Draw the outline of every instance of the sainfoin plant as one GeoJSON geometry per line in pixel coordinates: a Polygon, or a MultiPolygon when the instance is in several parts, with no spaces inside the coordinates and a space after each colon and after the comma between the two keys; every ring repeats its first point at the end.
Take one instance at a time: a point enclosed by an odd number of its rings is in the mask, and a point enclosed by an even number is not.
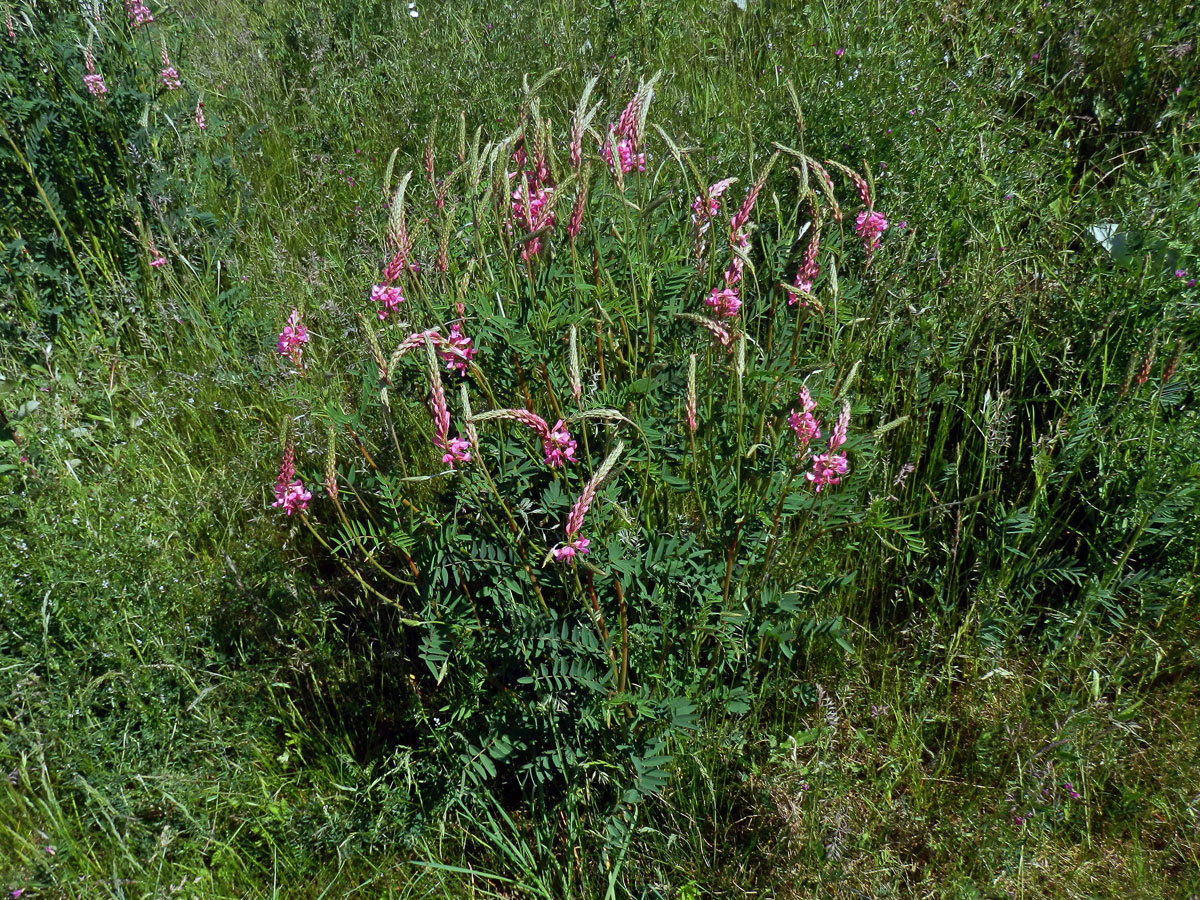
{"type": "Polygon", "coordinates": [[[281,524],[307,529],[330,589],[390,615],[389,652],[402,660],[387,719],[392,740],[426,760],[447,797],[487,782],[551,802],[585,792],[611,807],[614,841],[630,826],[640,801],[663,787],[673,754],[699,715],[745,715],[770,669],[811,648],[843,645],[838,620],[815,617],[812,604],[851,577],[814,554],[862,522],[889,527],[867,491],[880,423],[853,405],[858,363],[836,351],[838,271],[844,285],[887,249],[880,233],[846,235],[829,168],[849,174],[864,212],[876,214],[872,188],[854,169],[787,149],[745,163],[745,171],[706,173],[661,130],[648,124],[653,78],[621,101],[612,127],[587,108],[594,82],[562,129],[544,116],[535,91],[526,90],[515,131],[484,144],[481,129],[453,172],[437,173],[435,153],[425,153],[426,179],[393,178],[396,154],[384,172],[387,222],[380,222],[378,269],[362,272],[360,290],[299,318],[281,309],[278,344],[288,392],[289,440],[276,489],[281,524]],[[322,328],[325,316],[340,316],[354,328],[322,328]],[[555,214],[562,196],[575,198],[570,217],[555,214]],[[325,459],[323,471],[302,471],[312,453],[325,459]]]}

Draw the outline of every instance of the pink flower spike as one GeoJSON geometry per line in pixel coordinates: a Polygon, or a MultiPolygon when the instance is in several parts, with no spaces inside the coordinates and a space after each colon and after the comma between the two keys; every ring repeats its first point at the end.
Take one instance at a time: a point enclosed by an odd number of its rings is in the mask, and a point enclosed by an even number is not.
{"type": "Polygon", "coordinates": [[[835,451],[845,443],[847,435],[847,430],[851,411],[849,402],[847,400],[844,404],[841,412],[831,434],[829,445],[830,452],[835,451]]]}
{"type": "Polygon", "coordinates": [[[471,461],[470,444],[467,440],[459,436],[449,440],[446,445],[446,452],[442,457],[442,463],[449,465],[453,469],[456,463],[467,463],[471,461]]]}
{"type": "Polygon", "coordinates": [[[309,342],[309,334],[306,328],[300,321],[300,313],[294,308],[278,338],[277,349],[279,353],[290,357],[297,365],[301,364],[303,345],[309,342]]]}
{"type": "Polygon", "coordinates": [[[862,240],[869,262],[873,254],[880,247],[880,236],[888,227],[888,223],[883,214],[877,211],[870,211],[864,210],[857,215],[855,228],[856,232],[862,240]]]}
{"type": "Polygon", "coordinates": [[[460,323],[456,322],[451,327],[450,334],[439,343],[438,352],[448,371],[457,369],[460,374],[465,376],[467,369],[477,352],[477,348],[471,347],[472,339],[462,334],[460,323]]]}
{"type": "Polygon", "coordinates": [[[567,462],[576,462],[575,455],[577,448],[577,442],[571,438],[561,418],[545,436],[543,446],[546,464],[552,468],[564,468],[567,462]]]}
{"type": "Polygon", "coordinates": [[[154,17],[144,3],[139,0],[126,0],[125,4],[130,23],[132,27],[136,28],[154,22],[154,17]]]}
{"type": "Polygon", "coordinates": [[[173,66],[168,65],[162,69],[160,75],[164,86],[169,92],[180,88],[182,84],[179,74],[173,66]]]}
{"type": "Polygon", "coordinates": [[[731,287],[713,288],[705,301],[713,310],[715,315],[725,318],[734,318],[738,313],[742,304],[736,288],[731,287]]]}
{"type": "Polygon", "coordinates": [[[555,560],[573,563],[575,555],[583,556],[589,553],[590,538],[577,538],[572,541],[554,548],[550,551],[555,560]]]}
{"type": "Polygon", "coordinates": [[[824,486],[840,484],[840,478],[848,472],[849,468],[847,457],[843,452],[834,454],[819,454],[813,457],[813,466],[812,471],[806,473],[806,479],[813,483],[815,491],[819,493],[824,486]]]}
{"type": "Polygon", "coordinates": [[[801,387],[799,395],[800,405],[800,411],[793,410],[788,420],[789,427],[793,430],[796,435],[799,446],[798,453],[802,454],[810,442],[820,437],[820,429],[818,420],[812,415],[817,405],[806,387],[801,387]]]}
{"type": "Polygon", "coordinates": [[[107,88],[103,80],[102,75],[95,73],[85,75],[83,80],[89,92],[93,96],[100,97],[107,93],[107,88]]]}
{"type": "Polygon", "coordinates": [[[385,320],[390,312],[394,312],[405,300],[402,290],[397,286],[392,286],[385,284],[377,284],[372,287],[371,300],[379,304],[378,314],[379,320],[385,320]]]}
{"type": "Polygon", "coordinates": [[[150,261],[149,265],[155,268],[159,268],[167,264],[166,258],[162,256],[157,256],[150,261]]]}

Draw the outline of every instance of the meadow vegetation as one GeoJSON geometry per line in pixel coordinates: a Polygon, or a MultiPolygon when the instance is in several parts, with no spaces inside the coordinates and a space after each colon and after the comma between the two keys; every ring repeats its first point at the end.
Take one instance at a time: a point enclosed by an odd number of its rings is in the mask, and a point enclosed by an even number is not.
{"type": "Polygon", "coordinates": [[[1199,410],[1200,141],[1195,3],[1176,0],[1081,2],[573,3],[224,0],[132,3],[12,3],[0,42],[0,759],[0,887],[15,898],[454,897],[1200,897],[1199,410]]]}

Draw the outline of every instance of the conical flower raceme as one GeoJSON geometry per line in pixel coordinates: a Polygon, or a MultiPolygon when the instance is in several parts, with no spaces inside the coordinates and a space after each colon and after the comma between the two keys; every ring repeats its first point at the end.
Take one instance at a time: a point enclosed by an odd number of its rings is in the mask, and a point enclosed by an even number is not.
{"type": "Polygon", "coordinates": [[[855,229],[857,234],[862,239],[865,252],[869,263],[874,253],[880,246],[880,236],[888,227],[888,221],[882,213],[872,210],[864,210],[857,215],[855,229]]]}
{"type": "Polygon", "coordinates": [[[847,436],[848,425],[851,412],[849,402],[845,402],[831,434],[829,444],[830,452],[835,451],[845,443],[847,436]]]}
{"type": "Polygon", "coordinates": [[[84,60],[87,73],[83,79],[85,86],[91,95],[95,97],[101,97],[107,93],[107,88],[104,82],[102,75],[96,72],[95,67],[95,62],[90,47],[85,48],[84,60]]]}
{"type": "Polygon", "coordinates": [[[207,127],[203,106],[203,101],[198,99],[195,111],[194,120],[196,127],[200,130],[204,131],[207,127]]]}
{"type": "Polygon", "coordinates": [[[806,474],[806,478],[813,484],[815,492],[819,493],[824,487],[839,484],[841,479],[849,471],[849,464],[845,453],[833,453],[831,454],[819,454],[813,457],[812,470],[806,474]]]}
{"type": "Polygon", "coordinates": [[[787,299],[789,305],[795,305],[798,301],[801,306],[806,306],[808,302],[800,298],[800,294],[811,294],[814,282],[820,271],[817,259],[820,242],[820,223],[815,217],[810,226],[813,230],[800,266],[795,276],[794,285],[798,290],[794,292],[788,292],[787,299]]]}
{"type": "Polygon", "coordinates": [[[577,443],[571,436],[562,419],[558,420],[553,427],[534,412],[524,409],[515,408],[489,411],[475,417],[476,422],[492,419],[503,419],[517,422],[534,431],[542,441],[545,464],[552,468],[562,468],[568,463],[576,462],[577,443]]]}
{"type": "Polygon", "coordinates": [[[450,421],[450,414],[443,388],[433,336],[429,333],[420,334],[426,349],[430,381],[430,409],[434,424],[435,433],[433,441],[435,448],[443,451],[442,462],[453,469],[457,463],[471,462],[470,443],[460,435],[454,438],[449,437],[450,421]]]}
{"type": "Polygon", "coordinates": [[[162,69],[160,75],[163,85],[169,92],[180,88],[182,84],[179,74],[175,68],[171,65],[166,47],[164,42],[161,51],[162,69]]]}
{"type": "Polygon", "coordinates": [[[303,345],[309,342],[309,334],[307,329],[300,319],[300,313],[294,308],[278,338],[277,349],[280,354],[290,357],[297,366],[301,365],[303,345]]]}
{"type": "Polygon", "coordinates": [[[139,0],[126,0],[125,5],[131,26],[137,28],[153,22],[154,18],[147,6],[139,0]]]}
{"type": "Polygon", "coordinates": [[[812,462],[812,469],[805,476],[813,485],[815,491],[819,493],[824,487],[839,484],[841,479],[849,470],[849,462],[845,452],[837,452],[846,440],[850,414],[850,405],[846,401],[831,434],[828,446],[828,452],[814,455],[812,462]]]}
{"type": "Polygon", "coordinates": [[[385,320],[389,314],[396,311],[405,301],[402,289],[398,286],[386,284],[377,284],[372,287],[371,294],[371,300],[379,305],[377,312],[379,320],[385,320]]]}
{"type": "Polygon", "coordinates": [[[798,442],[798,453],[803,454],[810,442],[820,437],[820,431],[819,422],[813,414],[816,404],[806,387],[802,387],[799,394],[800,410],[793,409],[788,420],[789,426],[795,434],[798,442]]]}
{"type": "Polygon", "coordinates": [[[576,462],[575,455],[577,448],[577,442],[572,439],[564,424],[563,420],[559,419],[553,428],[549,429],[543,440],[543,448],[546,464],[552,468],[564,468],[567,462],[576,462]]]}
{"type": "Polygon", "coordinates": [[[733,318],[739,313],[742,303],[736,288],[729,286],[722,288],[713,288],[704,302],[713,309],[715,315],[725,318],[733,318]]]}
{"type": "Polygon", "coordinates": [[[276,499],[271,507],[281,507],[289,517],[295,512],[306,510],[309,502],[312,498],[311,491],[306,490],[301,480],[295,477],[294,450],[289,441],[282,458],[280,471],[274,490],[276,499]]]}
{"type": "Polygon", "coordinates": [[[600,486],[612,471],[625,446],[620,441],[586,485],[570,511],[565,528],[565,541],[550,551],[555,560],[573,562],[575,555],[583,555],[589,552],[590,539],[578,537],[584,518],[593,501],[600,486]]]}
{"type": "Polygon", "coordinates": [[[471,346],[473,340],[463,334],[461,328],[461,323],[456,322],[451,327],[449,335],[440,342],[437,349],[440,357],[448,371],[457,370],[460,375],[465,375],[469,365],[477,353],[477,349],[471,346]]]}

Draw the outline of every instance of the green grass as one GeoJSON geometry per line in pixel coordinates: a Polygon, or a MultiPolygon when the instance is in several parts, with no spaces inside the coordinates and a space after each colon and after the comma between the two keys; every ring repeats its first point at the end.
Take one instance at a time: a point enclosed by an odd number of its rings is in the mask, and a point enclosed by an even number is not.
{"type": "MultiPolygon", "coordinates": [[[[155,11],[189,91],[203,93],[210,129],[196,136],[162,100],[147,101],[153,178],[129,175],[128,203],[170,252],[169,268],[133,272],[114,211],[73,233],[95,306],[85,299],[50,222],[4,195],[6,345],[0,352],[0,453],[0,609],[0,763],[0,888],[39,897],[627,896],[636,897],[1189,897],[1200,893],[1200,719],[1197,715],[1197,297],[1172,270],[1200,271],[1194,236],[1200,223],[1194,4],[1178,2],[1001,6],[992,3],[690,4],[481,3],[469,9],[347,0],[305,4],[227,0],[155,11]],[[880,438],[861,477],[884,518],[821,541],[793,576],[813,622],[841,616],[843,645],[817,634],[761,675],[737,716],[706,709],[698,730],[673,739],[669,781],[634,807],[632,826],[610,841],[611,802],[593,780],[572,780],[561,798],[505,788],[452,791],[425,743],[398,739],[412,708],[396,697],[402,628],[359,593],[301,526],[269,509],[283,416],[297,408],[301,471],[324,466],[323,401],[338,400],[381,439],[370,360],[355,319],[380,263],[385,163],[415,170],[409,216],[419,249],[436,247],[438,223],[420,161],[432,133],[440,172],[455,163],[460,113],[490,141],[512,131],[524,74],[532,81],[558,67],[538,94],[561,135],[585,80],[599,74],[600,124],[613,119],[642,76],[663,71],[650,116],[708,179],[738,175],[737,197],[779,142],[855,164],[864,159],[893,227],[869,274],[845,266],[836,303],[805,338],[831,384],[857,363],[855,426],[905,420],[880,438]],[[299,385],[280,374],[273,338],[294,305],[314,328],[313,373],[299,385]],[[1128,259],[1111,256],[1089,236],[1092,225],[1116,222],[1135,246],[1128,259]],[[27,269],[10,241],[40,228],[38,247],[56,276],[27,269]],[[38,316],[65,297],[80,301],[81,315],[38,316]],[[1150,379],[1133,377],[1153,347],[1150,379]],[[800,132],[785,82],[800,96],[800,132]]],[[[686,175],[654,131],[644,197],[675,192],[657,211],[665,222],[686,216],[686,175]]],[[[528,338],[551,348],[558,307],[583,302],[569,277],[561,296],[534,292],[528,338]]],[[[777,172],[758,208],[763,222],[790,222],[789,187],[777,172]]],[[[419,391],[408,391],[402,427],[406,450],[423,444],[419,391]]]]}

